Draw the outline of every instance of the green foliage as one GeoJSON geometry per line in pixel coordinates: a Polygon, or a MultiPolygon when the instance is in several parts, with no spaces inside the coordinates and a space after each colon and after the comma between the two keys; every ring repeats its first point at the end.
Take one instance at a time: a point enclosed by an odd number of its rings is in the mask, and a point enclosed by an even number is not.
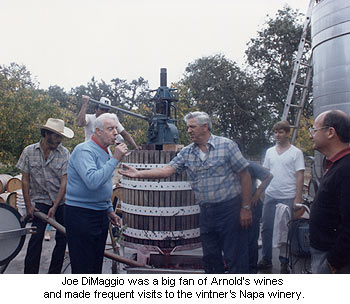
{"type": "Polygon", "coordinates": [[[192,105],[197,107],[199,110],[207,112],[211,117],[213,121],[213,133],[227,137],[235,140],[243,151],[251,155],[261,153],[260,148],[266,145],[262,124],[264,120],[260,117],[267,111],[265,104],[261,103],[257,93],[258,88],[255,84],[253,78],[239,68],[236,63],[229,60],[222,55],[215,55],[198,59],[194,62],[189,64],[186,69],[185,76],[181,83],[184,87],[183,91],[187,93],[186,97],[192,105]]]}
{"type": "MultiPolygon", "coordinates": [[[[247,69],[239,68],[236,63],[219,54],[198,59],[188,65],[185,71],[183,79],[171,86],[178,91],[177,115],[180,143],[185,145],[190,143],[183,117],[190,111],[205,111],[212,117],[214,126],[213,133],[234,139],[247,155],[260,155],[271,143],[271,127],[281,116],[288,90],[294,62],[302,30],[300,13],[285,6],[274,18],[268,17],[261,30],[257,32],[257,37],[251,39],[246,49],[247,69]]],[[[0,66],[0,165],[14,165],[25,146],[40,140],[40,132],[36,124],[43,125],[50,116],[63,119],[67,127],[72,128],[75,133],[74,139],[64,139],[63,143],[71,152],[76,145],[84,140],[84,129],[76,126],[76,118],[81,106],[81,95],[88,95],[98,100],[103,96],[110,98],[113,105],[150,117],[153,111],[153,104],[150,100],[153,95],[149,90],[148,82],[141,77],[130,82],[116,77],[109,82],[97,81],[93,76],[90,82],[72,89],[68,94],[60,86],[52,85],[47,91],[41,90],[25,66],[13,63],[8,66],[0,66]]],[[[121,122],[138,144],[146,143],[148,126],[146,121],[118,112],[118,116],[121,122]]],[[[296,144],[308,155],[312,150],[308,137],[307,128],[308,120],[312,111],[309,103],[303,118],[296,144]]],[[[86,113],[94,113],[95,105],[91,102],[86,113]]]]}
{"type": "MultiPolygon", "coordinates": [[[[261,30],[257,34],[257,38],[252,38],[248,44],[248,49],[246,50],[247,62],[259,85],[259,97],[268,105],[270,116],[268,124],[270,129],[274,123],[281,118],[289,87],[290,80],[292,76],[293,66],[302,32],[301,14],[297,11],[293,10],[287,6],[279,10],[274,18],[269,17],[261,30]]],[[[311,109],[309,104],[307,110],[307,114],[310,115],[311,109]]],[[[300,98],[300,91],[295,94],[295,98],[300,98]]],[[[302,58],[306,62],[308,58],[302,58]]],[[[307,44],[306,48],[311,48],[307,44]]]]}
{"type": "Polygon", "coordinates": [[[83,139],[82,135],[72,123],[74,120],[74,114],[66,108],[62,108],[57,100],[53,100],[45,91],[39,90],[34,82],[30,80],[30,74],[24,66],[20,66],[12,63],[10,67],[0,67],[0,162],[3,164],[15,164],[24,148],[28,145],[39,141],[41,136],[39,126],[44,124],[49,117],[53,117],[63,119],[66,125],[74,130],[77,136],[72,141],[64,140],[63,142],[71,151],[77,143],[83,139]]]}

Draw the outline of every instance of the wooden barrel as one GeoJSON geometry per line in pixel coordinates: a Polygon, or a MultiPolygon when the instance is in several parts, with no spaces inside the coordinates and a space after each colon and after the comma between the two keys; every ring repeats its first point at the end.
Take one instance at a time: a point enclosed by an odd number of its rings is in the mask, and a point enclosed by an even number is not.
{"type": "Polygon", "coordinates": [[[15,191],[16,193],[16,208],[22,217],[26,215],[26,209],[23,195],[22,190],[23,189],[19,189],[15,191]]]}
{"type": "Polygon", "coordinates": [[[9,179],[6,186],[6,190],[9,192],[13,192],[22,188],[21,174],[16,176],[9,179]]]}
{"type": "Polygon", "coordinates": [[[17,209],[16,202],[16,192],[4,192],[0,194],[1,200],[1,201],[6,203],[13,207],[13,208],[17,209]]]}
{"type": "MultiPolygon", "coordinates": [[[[123,188],[123,198],[121,205],[123,221],[123,225],[127,226],[123,233],[124,237],[123,244],[130,247],[139,247],[134,244],[142,246],[153,246],[171,250],[175,247],[191,248],[200,246],[199,229],[199,207],[195,204],[194,195],[188,182],[185,171],[181,173],[175,174],[167,179],[157,180],[147,180],[122,178],[121,185],[123,188]]],[[[178,153],[174,151],[142,150],[140,151],[135,151],[125,158],[123,162],[140,170],[163,167],[178,153]]]]}
{"type": "Polygon", "coordinates": [[[8,182],[13,176],[12,176],[8,174],[0,174],[0,193],[4,192],[6,190],[6,186],[8,182]]]}

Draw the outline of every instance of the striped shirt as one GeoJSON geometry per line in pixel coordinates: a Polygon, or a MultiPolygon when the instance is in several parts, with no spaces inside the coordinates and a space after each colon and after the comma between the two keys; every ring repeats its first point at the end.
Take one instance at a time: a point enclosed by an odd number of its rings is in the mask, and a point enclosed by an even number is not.
{"type": "MultiPolygon", "coordinates": [[[[56,150],[51,151],[47,160],[45,161],[43,152],[40,146],[40,142],[28,146],[24,149],[16,166],[18,168],[28,175],[30,180],[29,191],[30,198],[32,203],[41,203],[52,206],[57,196],[61,182],[61,177],[67,174],[67,168],[69,156],[69,152],[65,147],[60,144],[56,150]]],[[[64,203],[64,199],[62,199],[60,205],[64,203]]]]}
{"type": "Polygon", "coordinates": [[[249,165],[248,161],[243,157],[236,143],[229,139],[222,137],[211,135],[208,142],[208,147],[203,161],[200,156],[200,149],[198,145],[193,143],[182,149],[179,153],[169,164],[174,170],[186,170],[189,181],[195,194],[195,197],[198,204],[209,203],[215,203],[224,202],[234,198],[241,194],[241,186],[239,173],[249,165]]]}

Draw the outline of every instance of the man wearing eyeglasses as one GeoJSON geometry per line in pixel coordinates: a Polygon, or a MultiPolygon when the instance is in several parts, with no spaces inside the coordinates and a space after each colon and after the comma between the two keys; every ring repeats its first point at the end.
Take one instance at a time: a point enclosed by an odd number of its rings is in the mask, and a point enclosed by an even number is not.
{"type": "Polygon", "coordinates": [[[314,127],[309,129],[314,149],[319,151],[326,157],[325,166],[325,171],[321,181],[313,203],[310,215],[310,247],[312,261],[311,263],[312,273],[350,273],[350,149],[349,145],[350,139],[350,122],[349,118],[343,111],[337,110],[331,110],[322,113],[317,117],[314,123],[314,127]]]}
{"type": "MultiPolygon", "coordinates": [[[[77,118],[77,125],[80,127],[84,127],[85,131],[85,141],[89,140],[94,133],[95,129],[96,119],[102,114],[109,112],[109,106],[111,105],[111,101],[105,97],[101,97],[100,101],[100,105],[97,104],[95,110],[95,114],[86,114],[87,107],[90,97],[83,94],[82,99],[82,106],[77,118]]],[[[123,138],[126,141],[135,149],[139,149],[137,145],[131,136],[124,128],[118,120],[117,123],[117,131],[123,138]]]]}

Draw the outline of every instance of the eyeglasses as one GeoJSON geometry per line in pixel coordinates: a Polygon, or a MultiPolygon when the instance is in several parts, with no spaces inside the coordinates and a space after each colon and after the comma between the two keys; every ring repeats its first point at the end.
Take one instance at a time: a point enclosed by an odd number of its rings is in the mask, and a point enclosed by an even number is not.
{"type": "Polygon", "coordinates": [[[329,126],[325,126],[318,128],[314,128],[312,127],[308,129],[311,136],[315,136],[313,135],[319,130],[330,128],[329,126]]]}

